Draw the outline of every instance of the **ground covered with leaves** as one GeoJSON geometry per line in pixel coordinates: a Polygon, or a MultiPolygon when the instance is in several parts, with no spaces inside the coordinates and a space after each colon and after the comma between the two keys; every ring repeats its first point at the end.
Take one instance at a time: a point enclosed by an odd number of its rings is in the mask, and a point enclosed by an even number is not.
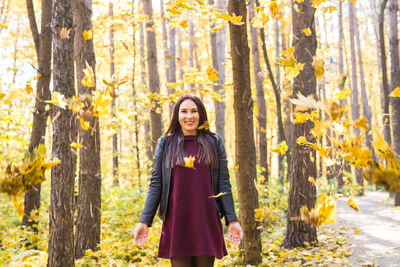
{"type": "MultiPolygon", "coordinates": [[[[162,223],[157,217],[149,232],[149,241],[144,247],[138,247],[133,244],[133,234],[144,203],[146,192],[133,189],[128,186],[114,187],[103,187],[101,243],[99,250],[94,252],[88,250],[85,257],[76,261],[76,266],[125,266],[129,265],[134,266],[169,266],[169,261],[157,257],[158,245],[162,223]]],[[[348,265],[347,257],[352,253],[351,246],[347,240],[344,231],[338,231],[328,227],[321,227],[318,231],[318,244],[309,244],[302,248],[287,250],[280,246],[285,234],[288,185],[283,186],[278,183],[271,181],[269,186],[260,188],[260,210],[256,214],[256,219],[260,221],[262,234],[263,263],[259,266],[277,266],[281,265],[304,266],[348,265]]],[[[39,231],[38,235],[21,228],[19,216],[10,199],[2,193],[0,196],[0,265],[21,266],[45,266],[47,262],[48,230],[49,226],[48,220],[49,188],[47,180],[42,188],[42,207],[39,214],[39,231]]],[[[238,266],[243,265],[243,250],[229,242],[226,233],[226,229],[224,225],[225,238],[228,251],[228,256],[216,261],[215,266],[238,266]]],[[[233,184],[233,195],[237,200],[237,191],[233,184]]]]}

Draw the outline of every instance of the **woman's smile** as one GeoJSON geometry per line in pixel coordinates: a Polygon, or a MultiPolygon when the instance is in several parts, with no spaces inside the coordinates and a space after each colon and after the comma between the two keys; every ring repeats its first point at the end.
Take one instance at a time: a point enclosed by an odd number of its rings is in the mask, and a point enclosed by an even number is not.
{"type": "Polygon", "coordinates": [[[199,124],[199,114],[197,105],[196,105],[192,100],[188,99],[184,101],[180,104],[179,111],[179,121],[182,131],[184,135],[196,135],[197,133],[197,128],[199,124]]]}

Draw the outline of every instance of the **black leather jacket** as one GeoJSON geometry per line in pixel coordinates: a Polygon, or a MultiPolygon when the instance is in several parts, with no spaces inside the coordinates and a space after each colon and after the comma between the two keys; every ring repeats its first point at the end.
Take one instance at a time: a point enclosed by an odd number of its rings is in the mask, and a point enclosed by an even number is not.
{"type": "MultiPolygon", "coordinates": [[[[167,168],[166,163],[167,152],[169,149],[169,142],[167,136],[162,136],[158,141],[153,163],[154,164],[148,193],[144,209],[140,218],[140,222],[144,222],[151,226],[158,206],[159,206],[158,216],[164,221],[167,212],[169,191],[170,190],[171,168],[167,168]]],[[[226,152],[219,135],[213,133],[214,142],[217,149],[218,164],[218,168],[211,170],[212,187],[212,191],[215,196],[219,193],[226,192],[227,193],[215,199],[217,208],[221,218],[224,217],[227,225],[231,221],[236,221],[237,217],[235,212],[231,189],[231,185],[229,179],[229,172],[227,166],[226,152]]],[[[183,137],[178,138],[178,145],[183,141],[183,137]]]]}

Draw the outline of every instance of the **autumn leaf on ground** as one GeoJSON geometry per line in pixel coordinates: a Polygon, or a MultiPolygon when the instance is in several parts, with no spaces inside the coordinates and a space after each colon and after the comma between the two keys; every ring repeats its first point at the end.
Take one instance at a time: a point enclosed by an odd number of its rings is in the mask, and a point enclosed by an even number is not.
{"type": "Polygon", "coordinates": [[[75,142],[73,142],[69,145],[73,148],[79,149],[83,147],[83,145],[75,142]]]}
{"type": "Polygon", "coordinates": [[[354,197],[350,197],[347,202],[350,207],[359,212],[359,210],[358,206],[355,202],[353,198],[354,197]]]}
{"type": "Polygon", "coordinates": [[[89,40],[93,38],[93,34],[92,30],[84,30],[83,32],[83,36],[84,40],[89,40]]]}
{"type": "Polygon", "coordinates": [[[209,199],[212,198],[217,198],[221,197],[221,196],[226,194],[226,192],[221,192],[216,195],[213,195],[209,197],[209,199]]]}
{"type": "Polygon", "coordinates": [[[185,167],[190,168],[194,168],[194,166],[195,156],[190,156],[188,157],[184,157],[185,167]]]}
{"type": "Polygon", "coordinates": [[[201,130],[203,129],[206,130],[209,130],[210,126],[208,122],[207,121],[205,122],[200,126],[196,129],[201,130]]]}
{"type": "Polygon", "coordinates": [[[61,39],[65,39],[69,38],[69,34],[71,29],[67,30],[66,28],[62,28],[59,34],[59,35],[61,39]]]}

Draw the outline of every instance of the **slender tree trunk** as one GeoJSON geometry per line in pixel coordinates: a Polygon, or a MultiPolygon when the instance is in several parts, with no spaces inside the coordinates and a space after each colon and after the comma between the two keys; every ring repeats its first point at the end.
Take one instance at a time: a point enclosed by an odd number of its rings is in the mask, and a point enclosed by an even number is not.
{"type": "MultiPolygon", "coordinates": [[[[182,50],[182,32],[181,28],[178,27],[177,30],[177,43],[178,49],[177,47],[178,53],[177,61],[181,64],[178,64],[178,68],[179,80],[182,82],[183,80],[184,70],[183,72],[182,64],[183,60],[182,62],[183,57],[182,50]]],[[[182,83],[182,87],[180,88],[184,89],[184,84],[182,83]]]]}
{"type": "MultiPolygon", "coordinates": [[[[140,32],[139,36],[140,40],[140,52],[141,72],[141,82],[144,88],[147,88],[146,73],[146,66],[145,51],[144,28],[143,23],[139,23],[140,32]]],[[[152,144],[150,135],[146,134],[146,154],[148,159],[151,160],[152,158],[152,144]]],[[[151,131],[150,123],[150,119],[146,118],[144,122],[144,132],[146,133],[150,133],[151,131]]],[[[140,2],[143,4],[142,0],[140,2]]]]}
{"type": "MultiPolygon", "coordinates": [[[[349,9],[349,23],[350,29],[349,33],[351,54],[351,63],[352,77],[351,79],[352,83],[351,106],[352,120],[355,121],[360,118],[360,108],[358,88],[357,72],[356,55],[356,46],[355,42],[356,34],[356,25],[355,27],[356,20],[354,19],[356,15],[355,8],[355,3],[351,2],[348,3],[349,9]]],[[[361,170],[355,167],[356,178],[357,182],[360,186],[363,186],[363,180],[361,170]]],[[[354,126],[354,131],[357,136],[359,135],[359,129],[354,126]]],[[[360,194],[363,195],[363,190],[361,190],[360,194]]]]}
{"type": "MultiPolygon", "coordinates": [[[[286,235],[282,245],[287,248],[291,248],[303,246],[306,241],[311,244],[317,240],[317,236],[316,229],[309,224],[302,221],[291,219],[300,217],[300,209],[304,204],[310,209],[314,208],[316,197],[316,187],[308,181],[309,177],[317,177],[316,168],[316,163],[311,160],[310,153],[315,157],[315,151],[305,146],[298,145],[295,140],[301,136],[305,136],[308,141],[312,143],[316,143],[316,138],[309,131],[315,126],[310,120],[304,123],[293,125],[293,136],[291,141],[293,150],[289,177],[290,185],[287,220],[286,235]]],[[[305,64],[303,69],[298,76],[294,78],[293,85],[293,97],[300,93],[305,96],[312,96],[316,97],[316,79],[313,64],[313,57],[316,55],[317,43],[314,19],[315,10],[311,5],[311,0],[304,0],[303,3],[292,3],[292,13],[293,37],[293,45],[295,48],[295,58],[297,62],[305,64]],[[306,28],[310,28],[312,33],[309,37],[302,31],[306,28]]]]}
{"type": "Polygon", "coordinates": [[[384,23],[384,14],[385,10],[388,0],[382,0],[380,7],[379,20],[379,29],[380,45],[381,53],[382,75],[383,97],[384,102],[383,105],[383,119],[384,137],[387,144],[390,145],[392,144],[392,139],[390,131],[390,127],[389,104],[389,94],[390,94],[388,78],[387,73],[387,69],[386,50],[385,46],[384,23]]]}
{"type": "MultiPolygon", "coordinates": [[[[339,70],[340,76],[343,80],[345,74],[344,73],[343,52],[343,42],[344,38],[343,31],[343,2],[340,1],[339,4],[339,70]]],[[[338,188],[342,188],[344,184],[343,177],[343,161],[339,164],[335,164],[338,175],[337,178],[338,188]]],[[[343,86],[340,82],[339,87],[339,89],[342,90],[344,89],[344,83],[343,86]]]]}
{"type": "MultiPolygon", "coordinates": [[[[397,0],[390,0],[389,3],[390,30],[390,35],[391,75],[391,79],[390,90],[392,93],[395,88],[400,87],[400,69],[399,50],[398,27],[398,11],[399,9],[397,0]]],[[[400,156],[400,98],[396,97],[391,97],[391,114],[393,143],[394,149],[396,154],[400,156]]],[[[394,206],[400,206],[400,192],[396,192],[394,206]]]]}
{"type": "MultiPolygon", "coordinates": [[[[112,141],[113,173],[113,182],[114,186],[119,185],[119,173],[118,150],[118,135],[116,132],[112,137],[112,141]]],[[[110,48],[110,76],[111,80],[115,80],[115,74],[114,51],[114,26],[113,22],[112,22],[109,30],[110,48]]],[[[111,103],[111,112],[113,124],[116,124],[115,120],[116,100],[115,92],[114,92],[111,103]]],[[[113,20],[113,2],[109,2],[109,15],[112,21],[113,20]]],[[[115,86],[112,90],[116,90],[115,86]]]]}
{"type": "MultiPolygon", "coordinates": [[[[189,57],[188,59],[189,63],[189,67],[192,71],[194,67],[194,51],[195,47],[194,32],[194,25],[192,19],[189,19],[189,57]]],[[[194,84],[191,83],[189,86],[191,92],[193,93],[194,89],[194,84]]]]}
{"type": "Polygon", "coordinates": [[[251,23],[252,20],[255,16],[255,0],[250,0],[249,10],[249,14],[251,42],[251,48],[254,78],[256,90],[258,111],[257,117],[258,121],[259,147],[259,166],[264,169],[261,174],[264,178],[264,182],[268,182],[268,174],[267,151],[267,139],[266,135],[267,123],[267,110],[265,102],[264,91],[263,87],[262,72],[260,64],[259,46],[258,39],[257,28],[254,28],[251,23]]]}
{"type": "MultiPolygon", "coordinates": [[[[75,118],[72,111],[68,108],[64,109],[54,105],[52,109],[53,125],[52,155],[61,160],[61,163],[54,166],[51,173],[51,189],[49,215],[49,232],[48,267],[61,266],[74,266],[74,234],[73,230],[74,198],[74,185],[76,165],[76,156],[72,150],[70,143],[76,141],[76,131],[75,118]]],[[[74,28],[71,4],[70,0],[53,0],[51,29],[53,34],[53,85],[54,91],[59,93],[68,99],[75,95],[74,80],[74,54],[73,50],[74,32],[74,28]],[[70,30],[69,37],[63,39],[60,35],[61,30],[70,30]]]]}
{"type": "MultiPolygon", "coordinates": [[[[169,25],[169,57],[168,61],[169,71],[169,78],[168,83],[176,83],[176,33],[176,29],[173,25],[169,25]]],[[[175,89],[174,88],[170,88],[169,90],[168,88],[168,94],[171,95],[175,93],[175,89]]],[[[170,106],[170,114],[172,113],[173,107],[173,103],[170,103],[169,108],[170,106]]]]}
{"type": "Polygon", "coordinates": [[[21,26],[20,19],[21,17],[19,16],[18,18],[17,29],[14,42],[14,49],[13,66],[13,74],[12,85],[14,85],[16,80],[17,72],[18,74],[17,64],[18,52],[18,44],[20,36],[20,30],[21,26]]]}
{"type": "MultiPolygon", "coordinates": [[[[160,93],[160,84],[157,66],[157,58],[156,37],[155,33],[152,28],[154,24],[153,19],[153,13],[152,4],[151,0],[143,0],[143,5],[145,14],[150,18],[146,24],[147,60],[149,80],[149,88],[151,93],[160,93]]],[[[156,148],[157,142],[161,134],[162,123],[161,122],[161,113],[156,109],[161,109],[160,105],[152,98],[151,119],[152,147],[154,153],[156,148]]]]}
{"type": "Polygon", "coordinates": [[[239,167],[237,173],[237,177],[240,217],[244,232],[244,240],[245,260],[246,264],[257,264],[261,262],[261,237],[260,232],[257,228],[258,224],[254,219],[254,211],[258,206],[258,195],[255,186],[253,182],[256,177],[256,167],[255,163],[256,157],[253,127],[253,101],[251,97],[250,69],[248,39],[247,36],[247,10],[245,1],[228,0],[228,12],[230,15],[235,14],[242,17],[242,25],[229,24],[233,78],[234,94],[235,130],[235,152],[236,163],[239,167]]]}
{"type": "MultiPolygon", "coordinates": [[[[43,0],[42,4],[41,21],[41,30],[40,34],[37,28],[34,10],[32,0],[27,0],[27,4],[29,20],[37,54],[40,78],[38,78],[36,94],[35,106],[33,114],[33,119],[32,130],[29,148],[31,152],[41,143],[45,142],[44,138],[46,131],[48,112],[45,107],[46,105],[45,101],[50,99],[50,93],[49,86],[51,74],[51,59],[52,43],[51,28],[45,26],[51,24],[51,0],[43,0]]],[[[31,212],[34,210],[39,210],[40,204],[40,194],[41,186],[38,184],[25,193],[24,204],[24,214],[22,224],[33,228],[37,234],[36,220],[30,221],[31,212]]]]}
{"type": "MultiPolygon", "coordinates": [[[[76,223],[75,242],[75,258],[82,258],[85,254],[85,250],[90,249],[93,251],[99,250],[100,238],[101,216],[101,173],[100,150],[100,137],[99,118],[92,116],[85,116],[83,119],[88,122],[89,126],[88,131],[79,126],[79,143],[84,146],[79,150],[79,183],[78,208],[76,223]]],[[[92,0],[72,0],[72,5],[74,18],[75,30],[74,48],[75,56],[78,91],[80,97],[92,98],[92,92],[96,90],[96,85],[92,87],[85,87],[81,82],[85,76],[83,71],[88,65],[93,69],[94,75],[96,65],[93,42],[93,39],[84,40],[82,32],[92,30],[92,0]]]]}

